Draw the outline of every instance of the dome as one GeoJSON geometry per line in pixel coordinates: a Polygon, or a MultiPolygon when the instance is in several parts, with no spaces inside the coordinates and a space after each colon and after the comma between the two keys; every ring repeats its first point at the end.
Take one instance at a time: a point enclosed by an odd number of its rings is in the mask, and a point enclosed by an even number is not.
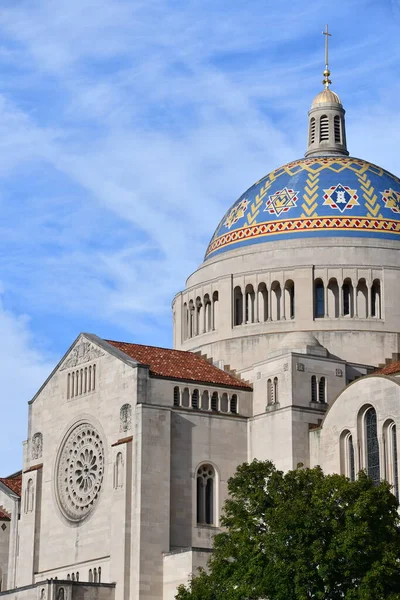
{"type": "Polygon", "coordinates": [[[256,244],[287,239],[341,236],[350,237],[363,237],[400,240],[400,180],[389,172],[367,161],[346,156],[316,156],[291,162],[273,171],[249,188],[229,209],[219,224],[208,246],[205,257],[207,259],[222,253],[256,244]]]}
{"type": "Polygon", "coordinates": [[[317,95],[314,99],[312,103],[312,108],[318,105],[323,104],[337,104],[341,105],[341,101],[338,95],[330,89],[326,88],[319,93],[317,95]]]}

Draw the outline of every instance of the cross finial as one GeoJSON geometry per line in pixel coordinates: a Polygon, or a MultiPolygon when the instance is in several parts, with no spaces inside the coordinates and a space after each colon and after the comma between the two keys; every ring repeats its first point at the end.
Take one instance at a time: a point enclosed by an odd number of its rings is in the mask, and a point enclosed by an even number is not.
{"type": "Polygon", "coordinates": [[[325,65],[324,78],[323,83],[328,90],[330,83],[331,85],[331,81],[329,78],[330,74],[329,65],[329,57],[328,53],[329,47],[329,38],[333,34],[329,33],[328,24],[326,26],[326,30],[322,32],[325,37],[325,65]]]}

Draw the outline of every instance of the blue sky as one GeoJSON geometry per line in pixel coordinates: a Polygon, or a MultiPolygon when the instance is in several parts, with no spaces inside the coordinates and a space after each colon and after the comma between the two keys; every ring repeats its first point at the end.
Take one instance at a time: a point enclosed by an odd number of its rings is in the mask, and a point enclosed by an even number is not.
{"type": "Polygon", "coordinates": [[[171,344],[170,303],[175,293],[184,287],[185,279],[201,262],[208,242],[223,213],[252,183],[284,162],[301,157],[305,150],[308,107],[321,86],[324,57],[322,31],[327,21],[333,34],[330,51],[333,89],[339,93],[347,111],[347,135],[350,152],[399,173],[400,95],[398,68],[400,61],[400,3],[396,0],[297,0],[229,2],[224,0],[68,0],[3,0],[0,15],[0,331],[1,416],[0,475],[20,468],[27,427],[27,403],[80,331],[90,331],[103,337],[167,346],[171,344]]]}

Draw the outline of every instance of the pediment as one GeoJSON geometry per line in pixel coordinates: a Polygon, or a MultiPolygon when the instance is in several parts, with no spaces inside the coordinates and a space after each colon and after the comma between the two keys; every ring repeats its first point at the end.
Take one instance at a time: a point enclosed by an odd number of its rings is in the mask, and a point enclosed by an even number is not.
{"type": "Polygon", "coordinates": [[[72,368],[91,361],[100,357],[106,353],[91,342],[81,338],[77,343],[71,350],[67,355],[63,361],[59,369],[61,371],[72,368]]]}

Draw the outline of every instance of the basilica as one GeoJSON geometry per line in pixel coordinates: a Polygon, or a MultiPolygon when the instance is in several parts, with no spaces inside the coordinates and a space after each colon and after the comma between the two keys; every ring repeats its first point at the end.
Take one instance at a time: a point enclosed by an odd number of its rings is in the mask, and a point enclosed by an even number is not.
{"type": "Polygon", "coordinates": [[[227,491],[227,482],[241,462],[269,459],[281,470],[320,465],[326,473],[341,473],[352,479],[364,468],[373,480],[388,479],[395,495],[399,496],[399,476],[397,430],[400,420],[400,179],[378,166],[348,154],[344,110],[340,97],[331,88],[328,67],[324,74],[324,86],[312,102],[308,117],[308,137],[305,157],[275,169],[251,186],[227,211],[216,228],[202,263],[172,300],[173,350],[99,338],[96,334],[81,333],[28,404],[28,425],[21,472],[0,478],[0,595],[18,600],[173,600],[178,584],[185,583],[196,568],[207,564],[227,491]]]}

